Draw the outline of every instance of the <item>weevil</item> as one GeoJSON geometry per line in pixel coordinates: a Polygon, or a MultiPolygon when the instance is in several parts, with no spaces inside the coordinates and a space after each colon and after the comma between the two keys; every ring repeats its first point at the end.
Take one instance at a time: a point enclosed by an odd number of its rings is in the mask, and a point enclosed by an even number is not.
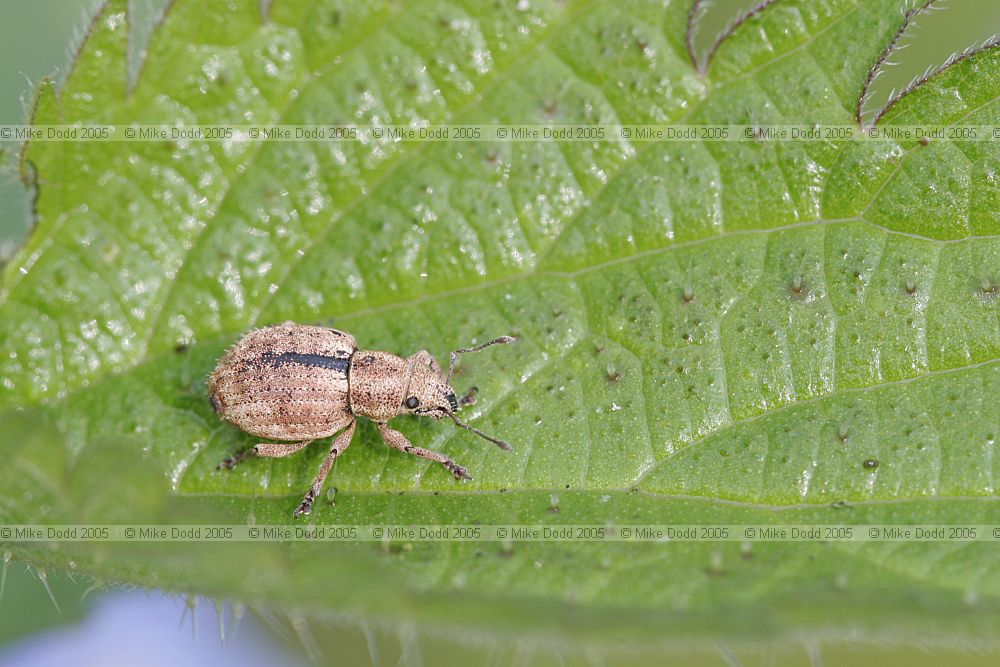
{"type": "Polygon", "coordinates": [[[502,336],[479,345],[451,352],[449,369],[446,376],[434,356],[424,349],[406,358],[388,352],[359,350],[353,335],[336,329],[288,323],[254,330],[232,346],[222,357],[207,381],[211,407],[222,419],[255,436],[282,443],[260,443],[222,461],[217,469],[231,469],[250,456],[277,458],[296,453],[317,439],[337,435],[316,477],[292,516],[309,515],[336,458],[347,449],[355,432],[356,418],[362,416],[374,421],[385,443],[395,449],[440,463],[458,480],[471,479],[467,470],[442,453],[413,446],[402,433],[387,426],[389,420],[404,413],[438,419],[449,417],[457,426],[469,430],[509,452],[510,445],[459,420],[455,413],[464,405],[472,403],[475,387],[460,401],[450,383],[460,354],[480,351],[490,346],[515,342],[514,337],[502,336]]]}

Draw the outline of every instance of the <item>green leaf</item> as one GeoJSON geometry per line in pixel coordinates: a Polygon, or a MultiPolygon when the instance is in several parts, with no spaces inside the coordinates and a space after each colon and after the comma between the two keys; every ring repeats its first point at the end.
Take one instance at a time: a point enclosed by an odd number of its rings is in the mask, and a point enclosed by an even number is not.
{"type": "Polygon", "coordinates": [[[0,631],[0,647],[6,648],[39,633],[53,630],[77,622],[83,618],[88,610],[89,605],[84,602],[89,590],[89,584],[58,572],[49,573],[45,570],[33,571],[18,563],[9,562],[6,566],[1,566],[0,580],[4,583],[2,601],[5,609],[17,609],[18,613],[5,615],[5,621],[0,631]]]}
{"type": "MultiPolygon", "coordinates": [[[[446,452],[469,469],[476,481],[460,486],[441,467],[388,450],[365,422],[333,473],[337,504],[317,507],[316,523],[996,523],[1000,376],[1000,229],[997,142],[525,142],[209,142],[180,139],[155,143],[31,143],[23,160],[38,189],[35,232],[3,272],[0,294],[0,403],[4,429],[3,522],[286,522],[325,454],[321,445],[288,459],[249,462],[230,474],[215,471],[216,462],[254,439],[220,423],[205,398],[205,379],[221,352],[249,328],[283,321],[334,322],[370,349],[436,353],[509,332],[522,342],[464,359],[456,383],[481,390],[468,420],[516,446],[507,454],[445,424],[397,420],[414,443],[446,452]]],[[[778,2],[750,18],[722,43],[704,77],[695,72],[684,46],[688,6],[648,2],[414,3],[275,2],[265,17],[254,0],[206,4],[177,0],[154,33],[139,80],[128,85],[126,2],[114,0],[103,9],[63,86],[40,85],[33,122],[366,124],[473,123],[851,123],[867,74],[901,22],[897,0],[778,2]]],[[[608,640],[816,637],[850,629],[858,637],[987,637],[996,633],[1000,595],[994,544],[596,544],[518,542],[511,547],[457,543],[369,544],[118,544],[10,545],[15,557],[141,584],[239,598],[311,616],[346,612],[446,626],[608,640]]],[[[882,123],[994,124],[1000,120],[1000,50],[986,49],[952,66],[894,104],[882,123]]]]}

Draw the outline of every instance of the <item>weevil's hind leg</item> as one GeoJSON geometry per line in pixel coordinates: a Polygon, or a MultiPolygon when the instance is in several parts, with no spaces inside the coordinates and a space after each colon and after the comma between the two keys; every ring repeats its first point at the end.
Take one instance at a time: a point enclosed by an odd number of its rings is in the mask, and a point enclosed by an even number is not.
{"type": "Polygon", "coordinates": [[[291,455],[311,444],[315,440],[310,440],[294,443],[260,443],[251,449],[254,455],[262,457],[273,458],[279,458],[291,455]]]}
{"type": "Polygon", "coordinates": [[[224,459],[216,466],[216,470],[221,470],[225,469],[230,470],[236,467],[240,463],[253,455],[255,447],[249,447],[231,456],[224,459]]]}
{"type": "Polygon", "coordinates": [[[378,428],[383,440],[390,446],[403,452],[441,463],[457,480],[472,479],[465,468],[459,465],[443,453],[412,446],[403,434],[388,427],[387,424],[381,423],[378,428]]]}
{"type": "Polygon", "coordinates": [[[442,373],[442,370],[436,358],[426,350],[421,350],[411,355],[409,359],[422,363],[428,364],[435,372],[442,373]]]}
{"type": "Polygon", "coordinates": [[[314,440],[310,440],[294,443],[259,443],[238,453],[233,456],[227,458],[218,464],[216,470],[227,469],[232,469],[241,462],[253,456],[276,458],[288,456],[302,449],[312,443],[314,440]]]}
{"type": "Polygon", "coordinates": [[[305,495],[302,501],[293,513],[293,517],[310,514],[314,500],[319,494],[336,458],[345,451],[350,444],[356,427],[356,420],[352,420],[345,430],[336,437],[326,458],[321,466],[318,474],[310,488],[305,495]]]}

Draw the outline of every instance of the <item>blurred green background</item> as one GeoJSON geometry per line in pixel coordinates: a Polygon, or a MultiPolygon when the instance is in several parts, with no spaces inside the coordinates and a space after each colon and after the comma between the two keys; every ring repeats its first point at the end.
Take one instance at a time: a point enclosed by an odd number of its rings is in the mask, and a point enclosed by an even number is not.
{"type": "MultiPolygon", "coordinates": [[[[93,0],[6,0],[0,30],[0,91],[0,125],[24,124],[31,104],[33,83],[45,76],[62,77],[89,17],[98,4],[93,0]]],[[[493,658],[496,664],[591,664],[591,656],[572,647],[560,648],[515,645],[484,647],[470,645],[468,638],[440,636],[405,628],[371,629],[355,621],[326,627],[318,644],[324,656],[334,645],[342,663],[369,662],[376,664],[454,664],[458,658],[473,660],[493,658]]],[[[834,642],[815,646],[678,648],[677,654],[665,655],[624,650],[613,659],[601,658],[602,664],[658,664],[670,657],[683,664],[819,664],[883,665],[998,664],[995,647],[955,647],[931,653],[920,647],[861,646],[834,642]]],[[[922,16],[904,42],[910,45],[876,83],[869,108],[877,108],[897,89],[953,53],[980,43],[1000,32],[1000,3],[996,0],[955,0],[941,4],[941,10],[922,16]]],[[[7,649],[47,629],[70,626],[84,619],[104,593],[99,592],[82,599],[92,582],[83,577],[49,572],[47,581],[61,608],[58,612],[36,573],[15,562],[4,568],[3,597],[0,601],[0,663],[11,656],[7,649]]],[[[17,146],[5,142],[0,171],[0,261],[9,256],[29,230],[31,193],[22,188],[17,172],[17,146]]],[[[696,37],[701,50],[741,9],[754,4],[755,0],[716,0],[706,14],[696,37]]],[[[143,0],[132,7],[135,26],[131,68],[134,73],[149,29],[166,0],[143,0]]],[[[163,608],[171,630],[182,643],[192,641],[190,628],[176,629],[184,605],[163,608]]],[[[209,627],[200,639],[202,647],[213,643],[218,648],[217,627],[209,627]]],[[[304,647],[293,631],[285,637],[289,646],[299,652],[304,647]]],[[[31,664],[31,654],[22,648],[19,658],[31,664]]],[[[213,625],[214,612],[201,624],[213,625]]]]}

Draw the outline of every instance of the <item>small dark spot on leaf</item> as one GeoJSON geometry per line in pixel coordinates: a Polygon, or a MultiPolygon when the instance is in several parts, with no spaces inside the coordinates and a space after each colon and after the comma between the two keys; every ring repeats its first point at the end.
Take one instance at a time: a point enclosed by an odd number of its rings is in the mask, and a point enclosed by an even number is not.
{"type": "Polygon", "coordinates": [[[407,550],[407,545],[397,544],[390,544],[385,546],[384,551],[387,555],[398,555],[402,553],[407,550]]]}
{"type": "Polygon", "coordinates": [[[869,458],[863,462],[863,466],[867,469],[873,470],[879,468],[879,461],[873,458],[869,458]]]}

